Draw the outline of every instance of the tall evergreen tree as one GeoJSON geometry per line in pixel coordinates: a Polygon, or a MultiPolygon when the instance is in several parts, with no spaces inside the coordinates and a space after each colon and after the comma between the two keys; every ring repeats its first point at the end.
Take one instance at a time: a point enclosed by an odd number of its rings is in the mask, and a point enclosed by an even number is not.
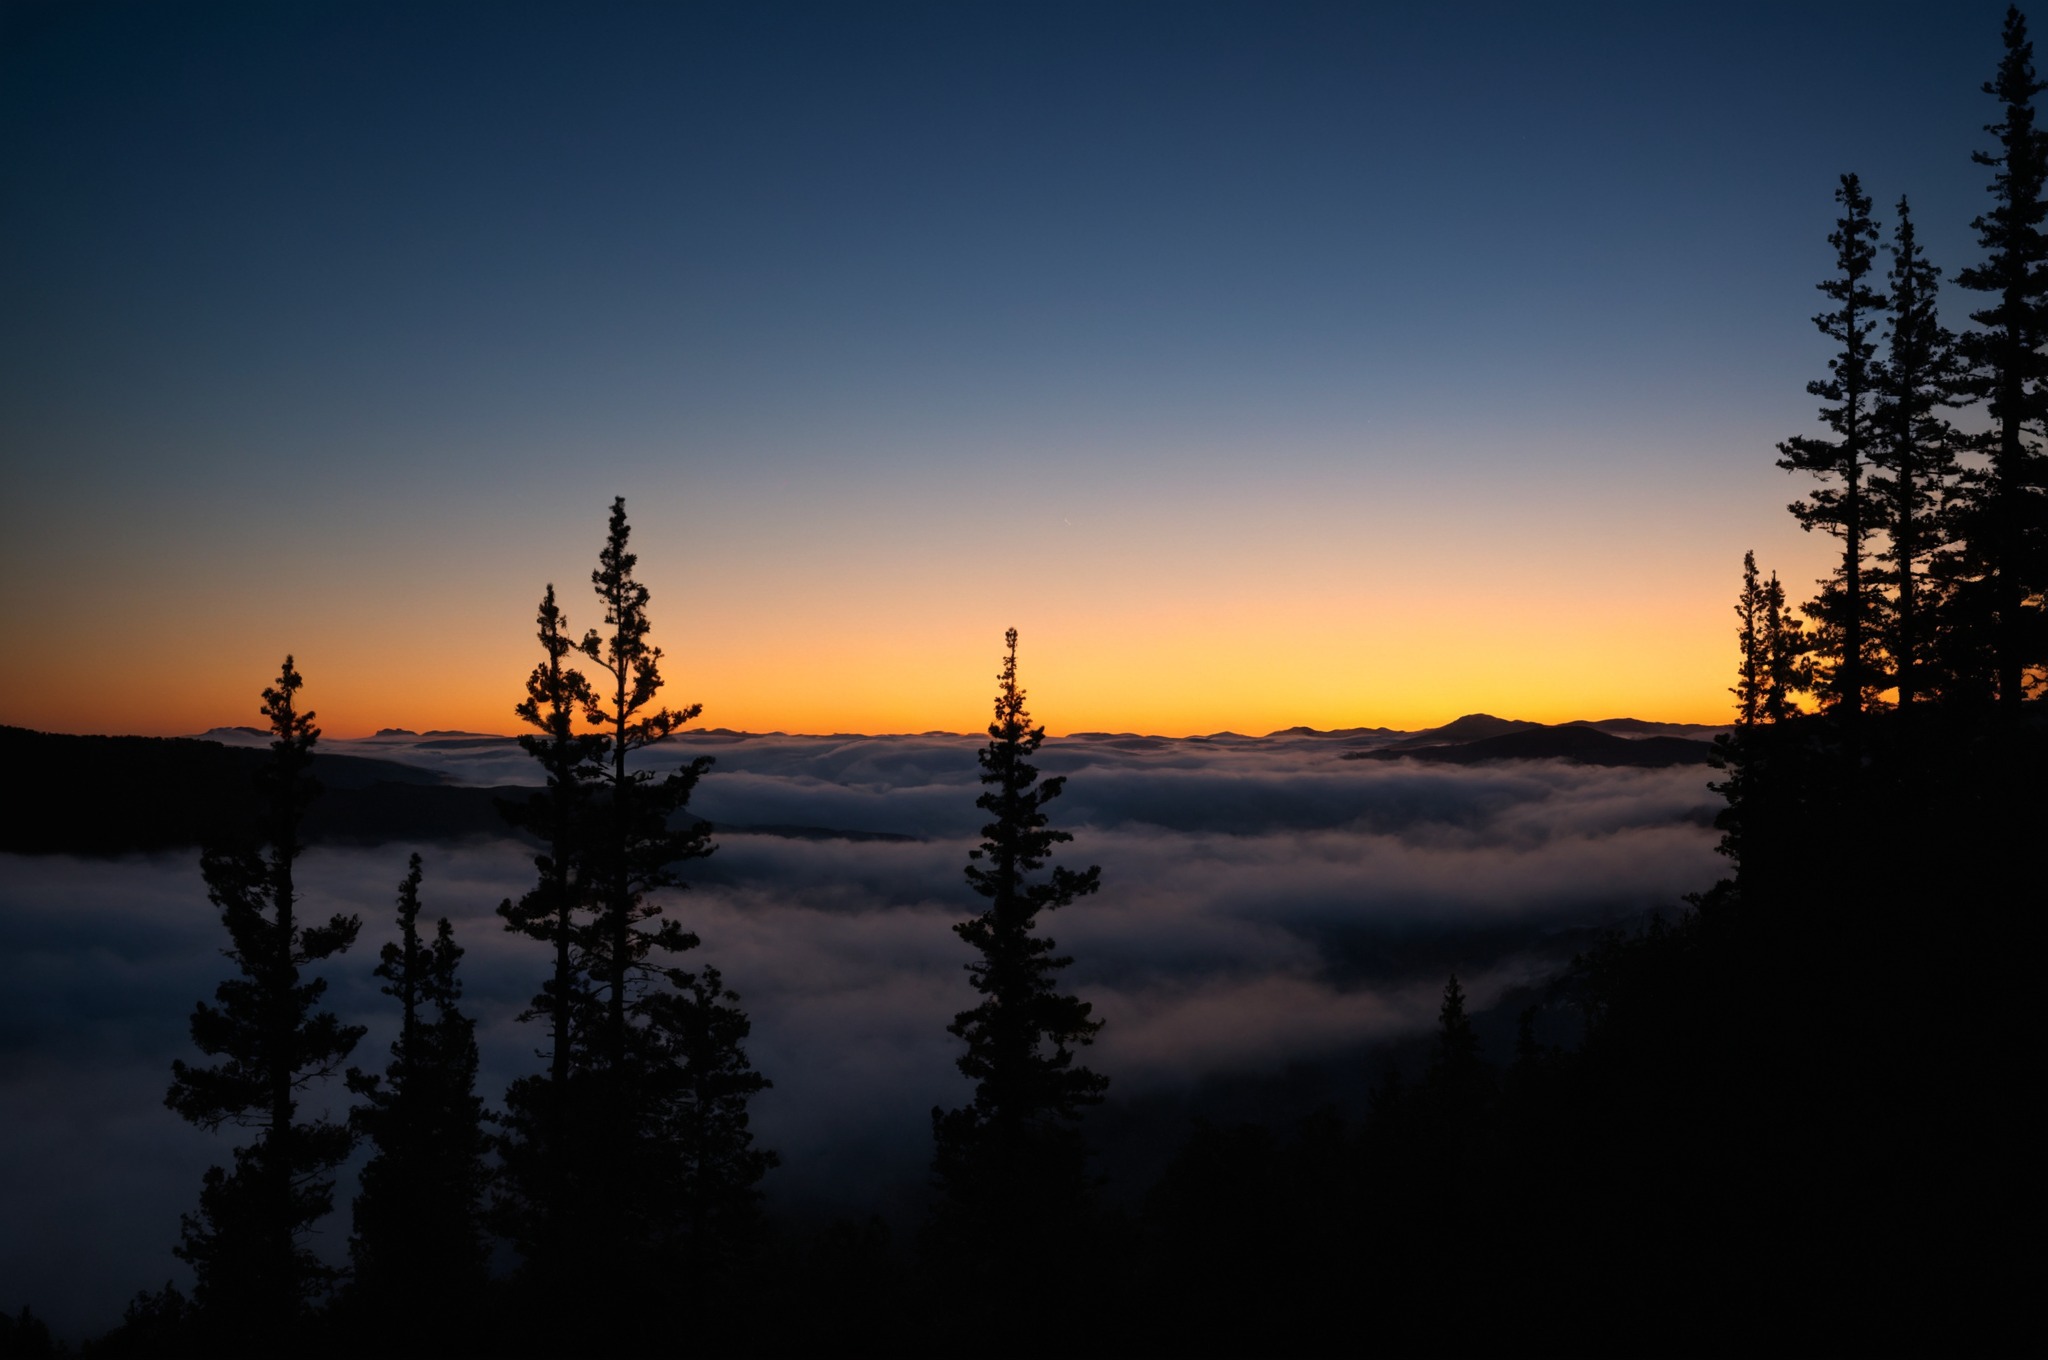
{"type": "Polygon", "coordinates": [[[1726,776],[1709,787],[1726,798],[1729,805],[1717,818],[1716,824],[1724,833],[1718,851],[1740,862],[1747,850],[1754,824],[1758,820],[1759,786],[1767,777],[1763,767],[1773,743],[1763,729],[1793,717],[1792,695],[1811,687],[1798,620],[1787,615],[1784,589],[1775,572],[1761,580],[1752,552],[1744,553],[1743,583],[1736,607],[1738,618],[1738,681],[1731,691],[1737,699],[1737,720],[1734,730],[1717,738],[1709,762],[1726,776]]]}
{"type": "Polygon", "coordinates": [[[347,1156],[354,1140],[346,1123],[299,1119],[299,1096],[338,1070],[365,1031],[316,1008],[327,984],[301,970],[347,949],[359,933],[359,918],[337,914],[321,926],[299,922],[294,874],[304,810],[317,789],[308,771],[318,733],[313,714],[296,707],[302,680],[287,655],[276,686],[264,689],[262,712],[272,733],[271,758],[261,777],[263,814],[259,845],[205,849],[200,863],[211,901],[220,909],[238,975],[219,984],[215,1004],[198,1003],[190,1022],[194,1043],[215,1062],[201,1067],[175,1060],[166,1105],[210,1132],[228,1123],[256,1131],[255,1142],[235,1149],[233,1172],[215,1166],[205,1174],[198,1216],[185,1216],[178,1255],[194,1267],[198,1315],[223,1348],[288,1344],[309,1302],[326,1291],[333,1277],[303,1241],[315,1222],[332,1208],[332,1172],[347,1156]]]}
{"type": "Polygon", "coordinates": [[[1479,1041],[1465,1008],[1465,996],[1454,971],[1449,977],[1442,994],[1436,1043],[1431,1056],[1430,1081],[1451,1085],[1468,1085],[1479,1063],[1479,1041]]]}
{"type": "Polygon", "coordinates": [[[1953,336],[1940,323],[1936,304],[1940,271],[1926,259],[1916,239],[1907,198],[1900,197],[1889,281],[1890,332],[1885,360],[1877,368],[1876,437],[1870,449],[1872,523],[1888,540],[1873,578],[1892,588],[1886,640],[1902,710],[1927,693],[1932,649],[1928,610],[1923,602],[1926,562],[1945,544],[1942,523],[1957,472],[1952,428],[1940,412],[1954,400],[1959,373],[1953,336]]]}
{"type": "Polygon", "coordinates": [[[711,853],[707,824],[681,819],[709,758],[691,760],[659,779],[633,757],[670,737],[701,710],[659,707],[662,651],[649,643],[648,589],[636,580],[623,499],[616,500],[594,581],[606,625],[572,641],[550,587],[539,617],[544,659],[534,672],[519,716],[538,731],[526,744],[548,771],[548,789],[509,814],[547,839],[538,886],[520,905],[501,907],[509,927],[546,941],[554,952],[554,973],[528,1014],[551,1019],[550,1074],[523,1079],[508,1094],[504,1208],[536,1283],[544,1325],[597,1331],[607,1346],[629,1346],[659,1319],[644,1307],[646,1292],[681,1288],[682,1270],[717,1263],[742,1232],[773,1154],[753,1147],[746,1111],[748,1098],[769,1086],[746,1059],[747,1018],[714,969],[688,972],[677,959],[698,944],[649,894],[684,885],[674,865],[711,853]],[[590,1291],[636,1294],[643,1302],[587,1314],[590,1291]],[[595,686],[564,663],[577,651],[601,668],[595,686]],[[572,713],[594,730],[574,734],[572,713]]]}
{"type": "Polygon", "coordinates": [[[1872,410],[1876,393],[1875,346],[1871,337],[1886,301],[1870,287],[1878,230],[1870,215],[1871,203],[1854,174],[1844,174],[1834,198],[1844,210],[1828,240],[1836,251],[1838,274],[1816,286],[1835,305],[1814,318],[1815,325],[1838,347],[1827,378],[1809,382],[1807,392],[1822,399],[1820,418],[1834,437],[1795,436],[1778,444],[1780,468],[1812,475],[1824,483],[1807,498],[1788,507],[1804,530],[1821,529],[1842,541],[1843,561],[1807,610],[1817,623],[1823,655],[1822,685],[1831,707],[1850,723],[1860,714],[1880,680],[1873,624],[1878,596],[1867,569],[1867,542],[1873,529],[1865,482],[1873,437],[1872,410]]]}
{"type": "Polygon", "coordinates": [[[1784,589],[1774,570],[1763,588],[1763,652],[1766,662],[1765,681],[1759,713],[1765,722],[1780,722],[1795,713],[1791,696],[1811,690],[1813,684],[1809,658],[1809,641],[1803,634],[1801,621],[1789,612],[1784,589]]]}
{"type": "Polygon", "coordinates": [[[753,1238],[760,1180],[780,1163],[777,1153],[754,1146],[748,1102],[773,1084],[751,1066],[744,1049],[752,1024],[716,968],[707,966],[673,978],[674,987],[649,993],[639,1004],[656,1060],[651,1066],[649,1137],[666,1152],[660,1163],[664,1180],[654,1197],[678,1207],[673,1256],[698,1278],[727,1269],[753,1238]]]}
{"type": "Polygon", "coordinates": [[[1746,728],[1759,720],[1769,682],[1769,661],[1766,636],[1766,598],[1752,551],[1746,551],[1743,564],[1743,586],[1737,602],[1739,659],[1737,684],[1730,691],[1736,698],[1738,724],[1746,728]]]}
{"type": "Polygon", "coordinates": [[[1973,152],[1974,162],[1997,170],[1990,187],[1994,206],[1972,222],[1986,256],[1981,264],[1958,272],[1959,286],[1990,295],[1990,305],[1970,314],[1979,327],[1958,341],[1971,370],[1965,390],[1987,401],[1991,426],[1976,443],[1989,465],[1967,477],[1960,527],[1967,544],[1952,618],[1958,631],[1984,634],[1987,643],[1975,649],[1959,638],[1951,650],[1966,658],[1979,651],[1990,659],[1989,686],[2006,712],[2017,711],[2029,677],[2048,659],[2048,628],[2044,628],[2042,594],[2048,587],[2048,460],[2042,452],[2048,422],[2048,207],[2048,134],[2037,126],[2033,99],[2046,87],[2036,76],[2024,16],[2012,6],[2003,21],[2003,55],[1995,79],[1982,87],[2002,105],[2002,120],[1985,128],[1999,143],[1995,152],[1973,152]]]}
{"type": "Polygon", "coordinates": [[[691,760],[658,782],[649,770],[632,768],[632,755],[665,741],[702,712],[698,703],[676,711],[659,706],[661,648],[649,645],[648,588],[633,576],[638,557],[627,549],[630,532],[622,496],[613,500],[608,537],[591,580],[604,610],[605,633],[587,632],[578,647],[603,673],[604,689],[592,688],[584,698],[585,718],[602,735],[604,766],[589,846],[599,902],[589,941],[592,976],[602,1004],[596,1048],[603,1064],[620,1069],[627,1063],[633,998],[649,974],[667,966],[648,962],[695,948],[699,940],[673,920],[660,920],[662,908],[646,896],[651,890],[682,885],[672,865],[712,853],[707,824],[671,825],[712,763],[708,756],[691,760]]]}
{"type": "Polygon", "coordinates": [[[537,625],[543,656],[527,680],[527,695],[513,711],[530,729],[518,741],[545,771],[545,787],[524,800],[499,804],[504,817],[542,843],[535,857],[537,884],[516,903],[507,898],[498,909],[508,929],[543,943],[550,952],[551,970],[520,1020],[547,1020],[546,1073],[518,1078],[507,1091],[499,1191],[502,1227],[529,1260],[562,1265],[570,1253],[571,1221],[581,1200],[577,1184],[587,1123],[573,1085],[588,1069],[576,1056],[590,1041],[594,1000],[585,967],[589,948],[591,873],[587,848],[593,790],[605,744],[601,734],[576,732],[574,723],[593,700],[589,682],[565,661],[577,648],[550,583],[539,606],[537,625]]]}
{"type": "Polygon", "coordinates": [[[1481,1057],[1479,1039],[1465,1008],[1466,997],[1454,972],[1448,978],[1440,1003],[1438,1030],[1423,1091],[1440,1142],[1450,1144],[1468,1141],[1477,1133],[1477,1125],[1494,1092],[1495,1074],[1481,1057]]]}
{"type": "Polygon", "coordinates": [[[957,1015],[948,1031],[968,1045],[957,1066],[976,1085],[972,1104],[950,1111],[934,1108],[935,1170],[945,1198],[934,1235],[956,1265],[999,1271],[1027,1261],[1040,1271],[1056,1267],[1059,1253],[1047,1249],[1070,1231],[1086,1200],[1085,1148],[1076,1123],[1082,1110],[1102,1100],[1108,1079],[1075,1063],[1076,1049],[1092,1043],[1103,1022],[1092,1018],[1090,1004],[1056,989],[1057,974],[1073,960],[1055,954],[1053,940],[1035,934],[1038,913],[1063,907],[1099,889],[1099,869],[1045,868],[1054,847],[1072,836],[1049,826],[1044,807],[1063,791],[1064,777],[1040,779],[1032,759],[1044,739],[1044,728],[1033,726],[1017,676],[1017,630],[1010,629],[986,746],[978,753],[985,790],[976,805],[993,816],[965,871],[970,885],[988,903],[982,912],[953,929],[980,957],[967,967],[981,1003],[957,1015]]]}
{"type": "Polygon", "coordinates": [[[1761,577],[1753,551],[1744,552],[1743,583],[1734,608],[1738,618],[1738,660],[1737,683],[1729,689],[1736,700],[1737,726],[1746,728],[1760,723],[1781,721],[1792,714],[1791,697],[1811,687],[1805,664],[1806,643],[1799,620],[1787,613],[1784,589],[1774,570],[1767,580],[1761,577]]]}
{"type": "Polygon", "coordinates": [[[479,1060],[473,1022],[457,1008],[462,989],[456,973],[463,950],[455,944],[450,921],[441,917],[429,942],[419,929],[422,858],[415,852],[398,893],[399,940],[383,945],[375,975],[384,980],[383,993],[400,1003],[400,1027],[386,1072],[380,1076],[350,1068],[347,1085],[365,1100],[352,1114],[353,1125],[377,1150],[362,1172],[351,1244],[356,1288],[363,1303],[418,1338],[448,1340],[484,1282],[486,1259],[478,1214],[485,1185],[483,1107],[474,1090],[479,1060]]]}

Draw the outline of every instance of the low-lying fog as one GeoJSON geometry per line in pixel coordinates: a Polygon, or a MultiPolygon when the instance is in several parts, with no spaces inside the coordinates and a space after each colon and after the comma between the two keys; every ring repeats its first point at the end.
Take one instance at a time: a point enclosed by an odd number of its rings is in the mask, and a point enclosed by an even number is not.
{"type": "MultiPolygon", "coordinates": [[[[1101,893],[1040,921],[1075,960],[1065,979],[1108,1022],[1086,1062],[1110,1078],[1113,1104],[1169,1100],[1207,1078],[1335,1059],[1428,1029],[1452,967],[1479,1008],[1558,969],[1581,928],[1676,905],[1718,876],[1706,770],[1602,769],[1544,761],[1473,767],[1339,759],[1370,736],[1218,739],[1075,738],[1048,742],[1040,766],[1070,778],[1052,821],[1075,835],[1058,862],[1102,867],[1101,893]]],[[[795,738],[712,734],[692,738],[686,752],[717,757],[692,810],[725,826],[822,828],[911,839],[808,838],[728,831],[666,906],[704,940],[696,958],[719,967],[753,1018],[752,1059],[776,1084],[754,1106],[757,1136],[784,1158],[765,1186],[772,1206],[808,1212],[905,1212],[923,1186],[931,1107],[966,1099],[946,1023],[970,1002],[967,949],[947,927],[977,908],[961,872],[981,823],[975,737],[795,738]]],[[[111,1326],[134,1290],[189,1276],[169,1252],[208,1165],[227,1162],[236,1131],[209,1137],[162,1106],[173,1058],[199,1059],[186,1030],[192,1006],[227,975],[223,933],[191,853],[112,860],[0,856],[0,1099],[9,1115],[0,1128],[0,1308],[30,1306],[70,1336],[111,1326]]],[[[307,918],[354,911],[364,919],[358,947],[325,967],[333,1009],[371,1028],[354,1061],[381,1069],[394,1021],[371,973],[409,850],[424,854],[426,912],[455,921],[471,1013],[478,1018],[487,1100],[536,1063],[539,1028],[514,1022],[545,968],[543,947],[503,931],[493,909],[530,885],[530,852],[510,840],[311,850],[300,865],[307,918]]],[[[323,747],[414,761],[475,784],[532,779],[533,767],[509,744],[386,739],[323,747]]],[[[319,1249],[338,1260],[346,1250],[348,1178],[319,1249]]],[[[338,1083],[305,1105],[339,1114],[348,1100],[338,1083]]]]}

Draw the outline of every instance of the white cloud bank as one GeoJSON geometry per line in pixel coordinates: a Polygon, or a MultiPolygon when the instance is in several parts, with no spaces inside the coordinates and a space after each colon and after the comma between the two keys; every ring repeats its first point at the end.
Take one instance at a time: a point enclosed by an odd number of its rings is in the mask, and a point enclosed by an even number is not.
{"type": "MultiPolygon", "coordinates": [[[[1674,904],[1718,875],[1704,770],[1589,769],[1548,762],[1477,768],[1339,760],[1343,744],[1326,737],[1259,741],[1055,740],[1042,753],[1045,772],[1070,776],[1053,822],[1074,832],[1060,862],[1102,866],[1102,892],[1041,922],[1076,961],[1066,978],[1107,1023],[1087,1062],[1111,1077],[1113,1098],[1175,1092],[1211,1075],[1342,1053],[1428,1027],[1445,972],[1456,966],[1479,1006],[1556,964],[1547,936],[1674,904]]],[[[970,955],[948,927],[975,908],[961,871],[981,821],[973,737],[696,739],[686,751],[717,756],[694,809],[724,824],[800,825],[915,836],[909,841],[808,840],[730,833],[667,906],[705,941],[699,957],[720,967],[753,1018],[752,1058],[776,1084],[756,1105],[757,1132],[786,1159],[768,1187],[780,1202],[870,1207],[916,1192],[928,1154],[929,1108],[965,1098],[945,1024],[972,1000],[963,969],[970,955]]],[[[0,1100],[11,1114],[0,1134],[0,1280],[64,1331],[105,1328],[132,1292],[185,1274],[168,1252],[206,1166],[227,1160],[230,1141],[193,1131],[161,1105],[173,1057],[196,1058],[185,1027],[193,1004],[225,977],[224,938],[191,854],[116,860],[0,857],[0,1100]]],[[[409,849],[425,854],[427,912],[455,919],[490,1099],[536,1063],[537,1028],[514,1022],[546,965],[538,946],[502,931],[493,908],[531,882],[527,853],[511,842],[313,850],[301,864],[308,916],[351,910],[365,919],[358,949],[324,968],[334,1009],[372,1028],[355,1061],[381,1067],[392,1026],[370,973],[409,849]]],[[[421,761],[482,784],[532,776],[516,747],[338,743],[421,761]]],[[[325,1223],[323,1250],[345,1251],[346,1208],[325,1223]]],[[[338,1087],[312,1102],[346,1103],[338,1087]]]]}

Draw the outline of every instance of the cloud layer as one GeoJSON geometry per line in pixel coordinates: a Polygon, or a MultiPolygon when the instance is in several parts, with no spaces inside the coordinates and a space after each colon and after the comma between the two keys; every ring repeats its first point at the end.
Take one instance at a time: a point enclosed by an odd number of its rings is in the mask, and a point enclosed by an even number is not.
{"type": "MultiPolygon", "coordinates": [[[[1479,1006],[1557,967],[1573,931],[1674,904],[1718,873],[1706,819],[1714,803],[1699,769],[1596,770],[1547,762],[1471,768],[1346,761],[1330,737],[1261,740],[1068,739],[1047,744],[1041,766],[1070,780],[1053,819],[1074,834],[1060,862],[1102,866],[1102,892],[1040,922],[1076,960],[1066,977],[1107,1023],[1087,1062],[1111,1077],[1113,1099],[1169,1097],[1216,1075],[1325,1059],[1427,1029],[1446,973],[1456,967],[1479,1006]]],[[[750,1053],[776,1086],[756,1103],[757,1132],[785,1158],[768,1189],[784,1206],[860,1210],[914,1199],[928,1155],[929,1109],[966,1098],[945,1024],[970,1002],[966,950],[949,928],[975,908],[961,871],[981,823],[973,737],[697,739],[685,753],[717,756],[693,808],[722,824],[808,826],[916,837],[885,841],[728,834],[667,907],[704,939],[698,957],[721,968],[755,1021],[750,1053]]],[[[94,861],[8,858],[0,884],[0,914],[11,945],[0,961],[0,1096],[17,1115],[0,1135],[0,1199],[15,1207],[0,1230],[0,1279],[72,1332],[110,1325],[130,1292],[184,1274],[168,1252],[206,1166],[227,1159],[230,1141],[194,1132],[161,1106],[172,1058],[194,1058],[185,1026],[193,1004],[226,976],[222,932],[191,856],[94,861]]],[[[425,854],[427,912],[454,918],[483,1048],[486,1097],[535,1065],[540,1032],[515,1020],[546,965],[538,946],[502,931],[493,908],[530,884],[528,853],[509,841],[313,851],[301,864],[308,914],[360,913],[362,944],[327,970],[334,1009],[371,1029],[355,1061],[381,1067],[392,1025],[369,973],[410,848],[425,854]]],[[[508,745],[427,748],[408,742],[386,751],[483,784],[531,774],[508,745]]],[[[325,1224],[322,1250],[345,1252],[346,1213],[325,1224]]]]}

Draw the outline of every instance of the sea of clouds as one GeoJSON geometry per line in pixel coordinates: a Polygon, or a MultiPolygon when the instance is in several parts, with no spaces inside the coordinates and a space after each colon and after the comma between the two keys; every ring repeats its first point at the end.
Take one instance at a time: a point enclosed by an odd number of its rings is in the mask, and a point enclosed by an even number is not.
{"type": "MultiPolygon", "coordinates": [[[[1104,1122],[1235,1075],[1335,1064],[1427,1031],[1452,968],[1480,1008],[1553,977],[1588,929],[1671,908],[1719,874],[1705,769],[1597,769],[1549,761],[1467,767],[1341,759],[1390,736],[1357,733],[1175,739],[1087,736],[1048,741],[1039,764],[1068,781],[1052,821],[1073,833],[1058,862],[1102,867],[1102,891],[1040,921],[1074,962],[1064,977],[1106,1023],[1086,1061],[1113,1082],[1104,1122]]],[[[961,872],[982,824],[974,736],[798,737],[704,733],[660,758],[715,757],[691,808],[728,830],[665,906],[704,940],[694,958],[718,967],[753,1019],[750,1056],[775,1085],[755,1103],[755,1130],[784,1160],[767,1184],[771,1202],[790,1213],[914,1214],[928,1159],[930,1108],[966,1099],[947,1022],[973,1001],[954,924],[977,907],[961,872]]],[[[0,1196],[0,1308],[28,1304],[72,1336],[110,1326],[133,1291],[188,1277],[169,1252],[207,1166],[228,1161],[234,1130],[207,1136],[162,1106],[172,1059],[199,1060],[186,1029],[192,1006],[228,974],[222,930],[191,853],[112,859],[0,856],[0,1196]]],[[[371,973],[410,850],[424,855],[426,912],[454,920],[489,1100],[538,1063],[539,1027],[516,1022],[546,966],[543,947],[503,931],[494,908],[532,883],[531,851],[511,840],[312,849],[299,866],[307,917],[359,913],[364,927],[356,950],[324,967],[332,1008],[370,1029],[355,1062],[381,1068],[394,1021],[371,973]]],[[[410,735],[326,746],[425,765],[463,782],[487,785],[534,779],[533,766],[510,741],[410,735]]],[[[319,1248],[338,1261],[346,1253],[348,1176],[319,1248]]],[[[305,1104],[339,1114],[347,1103],[338,1081],[305,1104]]]]}

